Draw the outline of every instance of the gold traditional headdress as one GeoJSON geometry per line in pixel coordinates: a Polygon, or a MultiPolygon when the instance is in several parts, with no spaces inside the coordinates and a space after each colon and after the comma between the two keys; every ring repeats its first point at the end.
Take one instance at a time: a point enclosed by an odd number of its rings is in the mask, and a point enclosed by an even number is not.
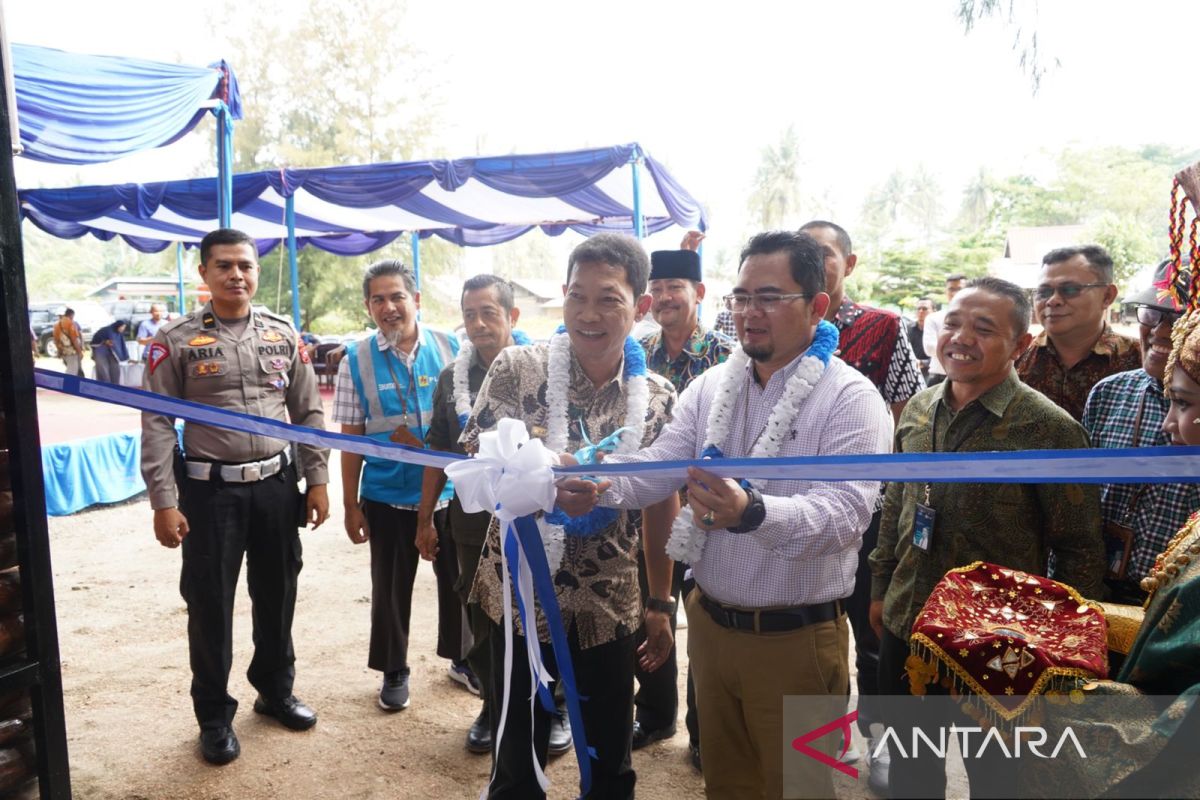
{"type": "Polygon", "coordinates": [[[1177,365],[1200,384],[1200,287],[1198,277],[1200,270],[1200,240],[1198,236],[1200,225],[1200,161],[1176,174],[1172,188],[1169,232],[1170,262],[1165,281],[1156,285],[1161,298],[1171,297],[1176,307],[1187,309],[1185,315],[1172,328],[1172,348],[1164,374],[1164,383],[1169,386],[1174,369],[1177,365]],[[1188,230],[1189,258],[1185,264],[1183,246],[1184,230],[1188,230]],[[1190,226],[1187,221],[1189,203],[1193,210],[1190,226]],[[1184,287],[1188,287],[1187,296],[1183,296],[1184,287]],[[1191,275],[1182,274],[1186,268],[1191,275]]]}

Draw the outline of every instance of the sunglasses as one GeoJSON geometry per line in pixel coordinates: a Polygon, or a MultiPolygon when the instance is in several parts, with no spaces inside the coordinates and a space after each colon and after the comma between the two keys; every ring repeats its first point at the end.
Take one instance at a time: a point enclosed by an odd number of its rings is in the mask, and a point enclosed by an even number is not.
{"type": "Polygon", "coordinates": [[[1164,322],[1172,326],[1182,315],[1181,312],[1166,311],[1161,309],[1144,306],[1138,306],[1136,311],[1137,315],[1137,319],[1140,324],[1150,328],[1156,327],[1164,322]]]}
{"type": "Polygon", "coordinates": [[[1041,301],[1047,301],[1057,293],[1065,300],[1070,300],[1076,298],[1086,289],[1092,288],[1107,287],[1108,283],[1093,283],[1085,284],[1068,283],[1057,286],[1041,285],[1035,291],[1035,298],[1041,301]]]}

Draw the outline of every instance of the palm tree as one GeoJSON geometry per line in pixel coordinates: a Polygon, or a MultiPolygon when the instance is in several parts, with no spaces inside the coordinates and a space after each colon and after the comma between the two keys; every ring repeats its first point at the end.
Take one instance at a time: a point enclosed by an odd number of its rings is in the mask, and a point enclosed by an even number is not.
{"type": "Polygon", "coordinates": [[[757,217],[761,230],[772,230],[782,227],[789,216],[795,213],[799,206],[799,182],[798,173],[800,158],[800,144],[793,125],[789,126],[781,137],[777,145],[769,145],[763,149],[749,200],[750,209],[757,217]]]}
{"type": "Polygon", "coordinates": [[[960,212],[960,218],[965,228],[969,231],[978,231],[986,225],[990,217],[992,202],[992,181],[985,167],[981,166],[976,174],[964,188],[962,204],[960,212]]]}

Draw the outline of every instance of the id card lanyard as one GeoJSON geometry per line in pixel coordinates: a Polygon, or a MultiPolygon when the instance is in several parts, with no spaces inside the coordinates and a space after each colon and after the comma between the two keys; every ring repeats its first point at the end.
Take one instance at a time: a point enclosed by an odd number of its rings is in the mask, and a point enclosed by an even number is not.
{"type": "MultiPolygon", "coordinates": [[[[923,502],[917,503],[914,515],[913,545],[924,551],[928,551],[931,546],[937,511],[931,506],[931,492],[932,484],[927,481],[924,485],[923,502]]],[[[956,452],[968,438],[989,419],[986,411],[980,417],[963,435],[955,446],[947,448],[945,452],[956,452]]],[[[938,452],[937,441],[937,421],[938,413],[935,407],[931,424],[931,433],[930,452],[938,452]]]]}
{"type": "MultiPolygon", "coordinates": [[[[420,405],[420,398],[415,394],[414,373],[412,368],[408,368],[408,382],[407,389],[402,392],[396,373],[392,364],[393,360],[399,360],[390,346],[385,358],[393,384],[395,390],[400,401],[404,422],[407,427],[412,427],[412,421],[408,409],[407,397],[411,394],[415,399],[415,412],[417,427],[423,429],[423,423],[420,405]]],[[[415,367],[415,358],[413,366],[415,367]]]]}

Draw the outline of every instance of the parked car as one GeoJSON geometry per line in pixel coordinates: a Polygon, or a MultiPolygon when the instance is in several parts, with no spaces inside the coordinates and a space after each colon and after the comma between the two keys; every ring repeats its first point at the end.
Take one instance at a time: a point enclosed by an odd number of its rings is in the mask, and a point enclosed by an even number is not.
{"type": "Polygon", "coordinates": [[[93,301],[59,301],[29,303],[30,322],[37,338],[39,351],[48,357],[57,358],[59,354],[57,345],[53,339],[53,327],[65,309],[70,306],[75,312],[75,321],[80,326],[84,343],[88,342],[96,330],[113,322],[113,317],[99,304],[93,301]]]}

